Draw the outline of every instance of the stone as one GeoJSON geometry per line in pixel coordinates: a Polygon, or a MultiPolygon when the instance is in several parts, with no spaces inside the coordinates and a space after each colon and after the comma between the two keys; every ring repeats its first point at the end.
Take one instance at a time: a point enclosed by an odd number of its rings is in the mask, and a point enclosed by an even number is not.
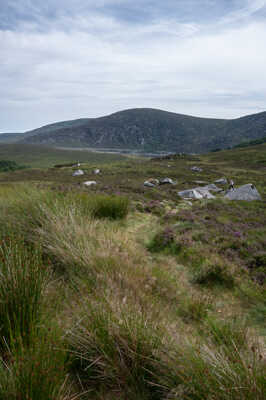
{"type": "Polygon", "coordinates": [[[80,176],[84,175],[84,171],[80,169],[79,169],[75,171],[74,172],[72,175],[73,176],[80,176]]]}
{"type": "Polygon", "coordinates": [[[202,195],[203,198],[212,199],[213,199],[216,197],[212,194],[211,194],[209,190],[205,188],[201,187],[197,188],[194,189],[194,190],[202,195]]]}
{"type": "Polygon", "coordinates": [[[97,182],[95,181],[87,181],[82,183],[87,186],[92,186],[97,184],[97,182]]]}
{"type": "Polygon", "coordinates": [[[192,166],[191,169],[193,172],[202,172],[202,168],[196,166],[192,166]]]}
{"type": "Polygon", "coordinates": [[[186,199],[202,199],[203,197],[203,195],[196,190],[194,189],[189,189],[187,190],[178,192],[178,195],[183,198],[186,199]]]}
{"type": "Polygon", "coordinates": [[[161,179],[159,183],[160,185],[167,184],[173,184],[171,185],[177,184],[170,178],[163,178],[165,179],[161,179]]]}
{"type": "Polygon", "coordinates": [[[258,191],[253,184],[247,184],[234,189],[230,190],[225,194],[224,198],[231,200],[242,200],[247,201],[262,200],[261,196],[258,191]]]}
{"type": "Polygon", "coordinates": [[[204,185],[208,184],[208,182],[200,180],[197,180],[193,181],[193,182],[199,185],[204,185]]]}
{"type": "Polygon", "coordinates": [[[221,178],[214,181],[215,184],[219,184],[226,185],[228,182],[226,178],[221,178]]]}
{"type": "Polygon", "coordinates": [[[154,184],[149,181],[145,181],[144,184],[144,186],[149,187],[155,187],[155,184],[154,184]]]}
{"type": "Polygon", "coordinates": [[[209,191],[219,192],[223,189],[218,188],[215,184],[209,184],[203,187],[200,188],[205,189],[209,191]]]}
{"type": "Polygon", "coordinates": [[[100,173],[100,169],[94,169],[93,172],[93,174],[97,174],[96,175],[100,173]]]}

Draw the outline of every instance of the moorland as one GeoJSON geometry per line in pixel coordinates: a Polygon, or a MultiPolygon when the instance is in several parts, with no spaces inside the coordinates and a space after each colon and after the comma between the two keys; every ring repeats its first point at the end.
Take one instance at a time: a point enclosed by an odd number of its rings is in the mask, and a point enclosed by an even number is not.
{"type": "Polygon", "coordinates": [[[265,345],[266,317],[266,143],[197,155],[182,154],[154,159],[68,150],[52,149],[25,144],[0,145],[0,160],[10,161],[0,173],[0,355],[0,398],[4,400],[72,400],[76,399],[99,400],[264,400],[266,390],[266,349],[265,345]],[[199,181],[211,183],[222,177],[234,180],[236,187],[252,182],[261,194],[262,201],[226,201],[222,193],[210,200],[184,200],[178,196],[178,191],[194,187],[199,181]],[[147,187],[142,184],[149,178],[160,179],[170,177],[176,183],[147,187]],[[85,187],[84,181],[97,181],[96,185],[85,187]],[[85,175],[72,176],[79,167],[85,175]],[[201,173],[190,170],[195,165],[202,169],[201,173]],[[101,171],[96,176],[95,167],[101,171]]]}

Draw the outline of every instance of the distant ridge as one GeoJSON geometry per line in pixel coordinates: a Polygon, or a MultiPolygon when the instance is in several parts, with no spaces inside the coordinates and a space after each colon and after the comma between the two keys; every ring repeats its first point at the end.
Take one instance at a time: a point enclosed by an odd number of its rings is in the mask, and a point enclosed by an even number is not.
{"type": "Polygon", "coordinates": [[[260,139],[266,136],[266,112],[250,115],[232,120],[203,118],[196,117],[148,108],[138,108],[117,112],[108,116],[97,118],[86,118],[55,123],[24,133],[24,138],[18,142],[58,146],[121,149],[128,149],[142,151],[196,152],[202,153],[219,148],[220,149],[231,147],[243,142],[260,139]]]}

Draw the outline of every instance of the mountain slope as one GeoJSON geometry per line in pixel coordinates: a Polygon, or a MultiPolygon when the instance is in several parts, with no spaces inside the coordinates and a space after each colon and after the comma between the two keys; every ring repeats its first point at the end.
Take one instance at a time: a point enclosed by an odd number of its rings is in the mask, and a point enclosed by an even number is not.
{"type": "Polygon", "coordinates": [[[30,131],[25,133],[26,137],[20,142],[62,146],[83,146],[99,148],[111,148],[147,150],[157,151],[161,150],[177,152],[203,152],[217,148],[223,148],[230,147],[239,143],[264,137],[266,132],[266,112],[231,120],[201,118],[152,109],[131,109],[112,114],[104,117],[61,122],[30,131]]]}

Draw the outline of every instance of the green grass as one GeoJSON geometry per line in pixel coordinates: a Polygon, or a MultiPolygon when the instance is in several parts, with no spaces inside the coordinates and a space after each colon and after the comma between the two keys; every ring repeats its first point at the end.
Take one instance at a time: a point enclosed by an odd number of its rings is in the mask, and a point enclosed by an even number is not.
{"type": "MultiPolygon", "coordinates": [[[[265,372],[265,229],[266,213],[265,202],[228,202],[221,199],[189,203],[178,198],[177,191],[191,187],[198,178],[210,182],[222,176],[232,176],[238,184],[253,182],[265,197],[265,172],[262,165],[257,168],[254,159],[247,161],[247,148],[199,156],[198,160],[187,158],[155,161],[135,159],[98,164],[102,174],[94,176],[92,170],[95,164],[89,162],[84,165],[85,177],[72,178],[73,167],[28,169],[0,174],[0,395],[1,399],[104,400],[168,400],[172,399],[201,400],[263,400],[266,391],[265,372]],[[177,180],[177,185],[159,186],[151,189],[143,187],[143,181],[150,177],[167,177],[177,180]],[[83,188],[82,181],[89,179],[98,180],[95,188],[83,188]],[[204,169],[202,174],[194,174],[189,167],[197,163],[204,169]]],[[[262,151],[253,146],[256,160],[263,159],[262,151]]],[[[40,165],[49,159],[39,159],[40,165]]],[[[54,164],[62,163],[59,157],[54,164]]]]}
{"type": "Polygon", "coordinates": [[[0,263],[1,267],[0,280],[0,318],[1,322],[0,329],[0,341],[1,347],[10,346],[15,342],[20,340],[25,344],[29,344],[31,340],[31,333],[34,331],[42,316],[42,294],[47,282],[48,276],[46,266],[43,264],[39,249],[33,247],[28,249],[23,242],[15,238],[9,238],[2,242],[0,248],[0,263]]]}
{"type": "Polygon", "coordinates": [[[109,163],[124,159],[119,154],[97,153],[88,151],[70,150],[72,149],[66,150],[50,147],[37,145],[23,144],[0,144],[0,159],[6,159],[11,160],[19,164],[29,166],[27,167],[40,168],[51,167],[57,164],[81,162],[96,164],[99,163],[109,163]]]}

